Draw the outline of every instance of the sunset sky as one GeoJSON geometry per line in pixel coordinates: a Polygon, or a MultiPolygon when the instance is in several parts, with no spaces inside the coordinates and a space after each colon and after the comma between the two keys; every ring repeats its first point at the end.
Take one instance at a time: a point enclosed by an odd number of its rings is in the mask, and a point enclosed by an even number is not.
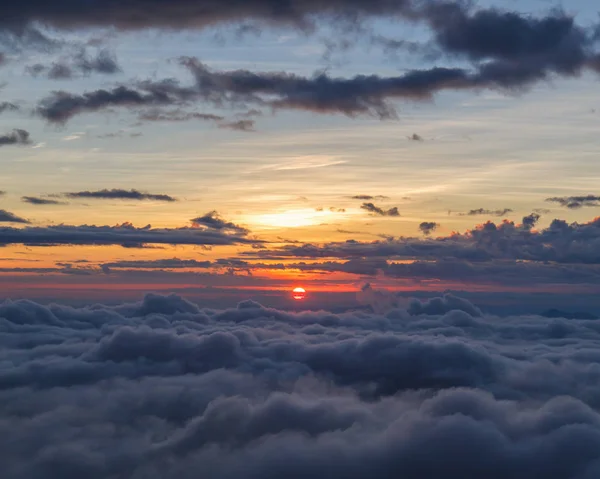
{"type": "Polygon", "coordinates": [[[336,293],[350,302],[372,290],[490,293],[595,296],[600,282],[600,249],[598,133],[600,125],[597,94],[600,54],[595,1],[497,1],[472,4],[403,1],[333,2],[288,1],[278,7],[260,0],[243,2],[243,7],[196,6],[192,1],[155,2],[145,10],[132,1],[88,2],[44,2],[40,0],[0,6],[0,190],[1,296],[74,300],[138,298],[146,291],[179,292],[207,297],[288,297],[292,287],[301,285],[310,293],[336,293]]]}

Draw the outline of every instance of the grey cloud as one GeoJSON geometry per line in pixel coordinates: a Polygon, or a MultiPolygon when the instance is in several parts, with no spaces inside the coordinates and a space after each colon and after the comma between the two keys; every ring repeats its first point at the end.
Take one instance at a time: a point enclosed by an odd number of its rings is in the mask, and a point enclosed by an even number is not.
{"type": "Polygon", "coordinates": [[[505,216],[509,213],[513,213],[513,210],[508,208],[493,210],[481,208],[473,209],[468,211],[464,213],[459,213],[459,215],[464,216],[480,216],[480,215],[501,217],[505,216]]]}
{"type": "Polygon", "coordinates": [[[139,228],[127,223],[115,226],[104,226],[84,225],[80,226],[64,225],[41,227],[12,228],[6,227],[0,229],[0,245],[15,244],[24,244],[32,246],[63,245],[103,245],[142,246],[149,244],[176,245],[228,245],[240,243],[261,243],[257,240],[249,240],[235,234],[230,234],[226,231],[204,230],[197,228],[153,228],[149,225],[139,228]]]}
{"type": "Polygon", "coordinates": [[[466,300],[451,295],[411,302],[407,310],[396,306],[381,314],[362,311],[335,314],[327,311],[290,313],[247,301],[225,310],[208,309],[177,296],[148,295],[139,303],[75,308],[56,304],[45,306],[26,300],[0,302],[0,328],[9,334],[0,335],[1,358],[14,366],[0,371],[0,425],[3,472],[6,479],[72,477],[157,477],[191,479],[208,470],[212,476],[225,479],[363,477],[391,478],[472,477],[518,478],[525,474],[552,479],[590,479],[598,474],[597,452],[600,445],[600,394],[594,372],[600,336],[596,321],[532,316],[498,318],[486,314],[466,300]]]}
{"type": "Polygon", "coordinates": [[[190,220],[194,225],[218,231],[230,231],[236,234],[245,235],[249,233],[249,230],[245,228],[223,219],[218,212],[213,210],[214,211],[209,212],[202,216],[194,218],[190,220]]]}
{"type": "Polygon", "coordinates": [[[419,230],[425,235],[428,236],[433,232],[440,226],[438,223],[434,222],[421,222],[419,226],[419,230]]]}
{"type": "Polygon", "coordinates": [[[361,209],[363,209],[375,215],[381,216],[398,217],[400,216],[400,214],[397,207],[393,207],[386,210],[382,208],[377,206],[370,202],[366,202],[361,205],[361,209]]]}
{"type": "Polygon", "coordinates": [[[331,258],[346,259],[363,257],[380,258],[408,258],[425,260],[454,259],[478,262],[504,259],[509,260],[548,261],[560,263],[587,264],[600,264],[600,217],[586,223],[569,223],[555,218],[547,228],[537,231],[532,229],[540,215],[533,214],[523,218],[523,223],[519,224],[506,220],[498,224],[489,221],[463,233],[456,233],[446,237],[422,239],[416,238],[401,238],[382,241],[364,242],[349,240],[344,242],[326,243],[322,245],[308,244],[299,245],[293,244],[268,250],[242,253],[248,257],[260,257],[331,258]]]}
{"type": "Polygon", "coordinates": [[[0,135],[0,147],[10,145],[27,145],[31,143],[30,139],[30,135],[28,131],[21,129],[13,129],[12,132],[0,135]]]}
{"type": "Polygon", "coordinates": [[[164,194],[154,194],[142,192],[135,189],[128,190],[120,189],[104,189],[96,191],[85,191],[64,193],[64,195],[70,198],[102,199],[112,199],[135,200],[142,201],[147,200],[167,202],[174,202],[178,200],[171,196],[164,194]]]}
{"type": "Polygon", "coordinates": [[[21,196],[21,201],[34,205],[62,205],[66,204],[66,203],[56,200],[46,198],[42,198],[29,196],[23,196],[22,198],[21,196]]]}
{"type": "Polygon", "coordinates": [[[155,109],[143,112],[138,116],[139,120],[157,122],[163,121],[168,122],[179,122],[192,120],[192,119],[212,121],[219,121],[224,119],[224,117],[218,115],[193,112],[186,112],[180,109],[177,110],[163,111],[155,109]]]}
{"type": "Polygon", "coordinates": [[[19,106],[14,103],[3,101],[4,102],[0,102],[0,114],[5,112],[12,111],[17,111],[20,109],[19,106]]]}
{"type": "Polygon", "coordinates": [[[70,58],[64,58],[49,65],[39,63],[26,67],[26,71],[33,76],[38,76],[44,74],[50,79],[60,80],[61,79],[73,79],[77,74],[84,75],[90,75],[91,73],[114,74],[121,72],[121,69],[114,55],[109,51],[105,49],[99,51],[96,56],[89,56],[86,51],[83,49],[70,58]]]}
{"type": "MultiPolygon", "coordinates": [[[[31,222],[3,209],[0,209],[0,223],[17,223],[28,224],[31,222]]],[[[0,241],[1,243],[1,238],[0,241]]]]}
{"type": "Polygon", "coordinates": [[[229,122],[224,122],[219,124],[219,128],[232,130],[236,131],[240,131],[251,132],[255,131],[255,120],[242,119],[244,120],[240,120],[229,122]]]}
{"type": "Polygon", "coordinates": [[[584,207],[600,207],[600,196],[598,195],[589,194],[589,195],[576,196],[560,197],[554,197],[546,199],[546,201],[558,203],[561,206],[571,209],[578,209],[584,207]]]}
{"type": "Polygon", "coordinates": [[[365,201],[377,199],[378,200],[389,199],[389,197],[381,195],[374,196],[370,195],[356,195],[349,197],[352,199],[361,200],[365,200],[365,201]]]}

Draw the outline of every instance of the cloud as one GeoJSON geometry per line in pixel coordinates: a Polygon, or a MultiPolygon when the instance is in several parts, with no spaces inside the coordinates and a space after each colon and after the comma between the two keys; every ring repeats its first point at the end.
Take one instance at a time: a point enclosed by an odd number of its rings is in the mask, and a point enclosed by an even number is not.
{"type": "Polygon", "coordinates": [[[4,101],[0,103],[0,114],[10,111],[17,111],[20,109],[19,106],[13,103],[4,101]]]}
{"type": "Polygon", "coordinates": [[[420,142],[424,141],[424,138],[421,136],[415,133],[412,134],[412,135],[407,138],[412,141],[416,141],[420,142]]]}
{"type": "MultiPolygon", "coordinates": [[[[565,77],[579,76],[584,70],[600,71],[599,54],[589,52],[589,47],[593,42],[583,33],[577,35],[574,30],[557,49],[556,55],[542,55],[515,61],[497,52],[499,58],[477,63],[473,68],[446,67],[412,70],[398,76],[358,75],[351,78],[333,77],[323,72],[309,77],[282,72],[254,72],[247,70],[215,71],[194,57],[182,57],[179,62],[193,75],[194,83],[188,86],[181,86],[177,80],[145,81],[128,86],[121,86],[108,90],[101,89],[80,95],[59,91],[42,100],[37,109],[38,114],[51,122],[63,123],[78,114],[103,110],[110,107],[143,107],[176,106],[191,102],[208,102],[216,106],[245,107],[252,104],[261,107],[269,107],[273,110],[299,110],[324,114],[342,114],[349,117],[372,116],[382,119],[390,119],[398,117],[393,101],[398,100],[424,101],[443,91],[487,90],[520,93],[540,82],[548,80],[557,75],[565,77]]],[[[462,48],[454,40],[450,40],[456,29],[449,27],[439,38],[442,45],[454,53],[462,48]]],[[[437,19],[432,24],[441,32],[437,19]]],[[[488,48],[493,52],[495,47],[492,42],[488,48]]],[[[430,17],[438,14],[429,12],[425,15],[430,17]]],[[[465,19],[470,15],[461,10],[465,19]]]]}
{"type": "MultiPolygon", "coordinates": [[[[3,209],[0,209],[0,223],[17,223],[28,224],[31,222],[3,209]]],[[[0,242],[1,244],[1,240],[0,238],[0,242]]]]}
{"type": "Polygon", "coordinates": [[[193,112],[186,112],[180,109],[167,111],[163,111],[155,109],[140,113],[138,117],[140,121],[148,121],[157,122],[161,121],[168,122],[179,122],[192,120],[192,119],[212,121],[219,121],[224,119],[224,117],[218,115],[193,112]]]}
{"type": "Polygon", "coordinates": [[[26,71],[34,77],[44,74],[50,79],[72,79],[78,74],[87,76],[92,73],[113,74],[121,72],[121,68],[118,64],[114,54],[105,49],[100,50],[95,57],[88,55],[84,48],[72,57],[67,59],[62,59],[49,65],[39,63],[26,67],[26,71]]]}
{"type": "Polygon", "coordinates": [[[578,209],[584,207],[600,207],[600,196],[591,194],[587,195],[581,196],[555,197],[546,199],[546,201],[551,202],[555,202],[564,207],[571,209],[578,209]]]}
{"type": "Polygon", "coordinates": [[[474,209],[468,211],[464,213],[459,213],[460,216],[477,216],[481,215],[502,217],[508,214],[513,212],[513,210],[508,208],[493,210],[486,209],[482,208],[474,209]]]}
{"type": "Polygon", "coordinates": [[[63,194],[70,198],[102,199],[118,199],[144,201],[146,200],[168,202],[174,202],[178,200],[171,196],[164,194],[156,194],[144,193],[134,189],[129,190],[119,189],[103,189],[96,191],[85,191],[65,193],[63,194]]]}
{"type": "Polygon", "coordinates": [[[213,210],[214,211],[209,212],[202,216],[191,219],[190,222],[196,226],[218,231],[229,231],[236,234],[245,235],[249,233],[248,229],[227,221],[220,216],[218,212],[213,210]]]}
{"type": "Polygon", "coordinates": [[[0,191],[0,197],[1,197],[6,195],[6,191],[0,191]]]}
{"type": "Polygon", "coordinates": [[[438,223],[434,222],[421,222],[419,226],[419,230],[425,235],[428,236],[433,232],[440,226],[438,223]]]}
{"type": "Polygon", "coordinates": [[[525,216],[521,224],[505,220],[498,224],[489,221],[462,233],[453,233],[449,236],[423,239],[406,237],[366,242],[351,240],[321,244],[292,244],[261,251],[244,252],[243,256],[267,258],[277,257],[350,259],[364,257],[368,258],[411,259],[428,260],[451,259],[473,262],[481,262],[497,260],[517,260],[579,264],[600,264],[600,217],[586,223],[568,223],[564,220],[554,219],[547,228],[538,230],[531,229],[539,218],[537,214],[525,216]]]}
{"type": "Polygon", "coordinates": [[[220,123],[219,128],[232,130],[239,131],[251,132],[255,131],[255,121],[246,119],[244,120],[240,120],[229,122],[220,123]]]}
{"type": "Polygon", "coordinates": [[[379,195],[375,196],[367,195],[355,195],[350,197],[352,199],[360,200],[364,200],[368,201],[369,200],[376,200],[374,199],[380,200],[389,199],[389,197],[387,196],[379,195]]]}
{"type": "Polygon", "coordinates": [[[400,216],[399,212],[397,207],[393,207],[387,210],[385,210],[369,202],[361,204],[361,208],[375,215],[381,216],[398,217],[400,216]]]}
{"type": "Polygon", "coordinates": [[[28,196],[23,196],[22,198],[21,196],[21,201],[34,205],[63,205],[67,203],[65,203],[57,200],[28,196]]]}
{"type": "Polygon", "coordinates": [[[261,243],[261,241],[242,238],[241,235],[229,234],[225,231],[207,230],[186,227],[180,228],[153,228],[149,225],[139,228],[129,223],[112,226],[80,225],[82,226],[64,225],[41,227],[12,228],[6,227],[0,229],[0,245],[15,244],[24,244],[32,246],[65,245],[101,245],[142,246],[146,244],[180,245],[228,245],[242,243],[261,243]]]}
{"type": "Polygon", "coordinates": [[[268,477],[320,478],[329,477],[361,478],[377,472],[378,477],[518,477],[524,473],[551,479],[587,479],[598,475],[597,451],[600,446],[600,420],[595,367],[600,335],[595,321],[535,316],[492,317],[462,298],[449,295],[410,303],[408,308],[394,307],[383,313],[310,311],[295,313],[269,308],[250,300],[220,311],[206,308],[174,295],[148,294],[138,303],[77,307],[20,300],[0,303],[1,328],[12,333],[0,336],[3,359],[14,366],[0,371],[0,433],[11,440],[0,443],[4,477],[178,477],[190,479],[209,469],[211,476],[227,479],[252,479],[268,477]]]}
{"type": "Polygon", "coordinates": [[[27,145],[31,143],[30,138],[29,140],[30,135],[28,131],[21,129],[13,129],[12,132],[0,135],[0,147],[10,145],[27,145]]]}

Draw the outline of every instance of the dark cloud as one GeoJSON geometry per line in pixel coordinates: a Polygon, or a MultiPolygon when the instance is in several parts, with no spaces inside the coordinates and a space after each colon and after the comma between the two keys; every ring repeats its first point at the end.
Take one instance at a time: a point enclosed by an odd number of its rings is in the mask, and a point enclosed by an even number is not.
{"type": "Polygon", "coordinates": [[[255,257],[336,258],[340,259],[361,258],[408,258],[425,260],[454,259],[475,262],[498,260],[517,260],[581,264],[600,264],[600,217],[586,223],[571,223],[558,219],[553,220],[547,228],[538,230],[531,229],[539,218],[537,214],[525,216],[521,224],[506,220],[498,224],[489,221],[463,233],[454,233],[449,236],[423,239],[415,238],[402,238],[363,242],[351,240],[320,245],[310,244],[293,244],[262,251],[244,252],[244,256],[255,257]]]}
{"type": "Polygon", "coordinates": [[[85,191],[65,193],[64,195],[70,198],[101,199],[114,199],[135,200],[142,201],[147,200],[167,202],[174,202],[178,200],[171,196],[164,194],[153,194],[141,192],[135,189],[128,190],[120,189],[104,189],[96,191],[85,191]]]}
{"type": "Polygon", "coordinates": [[[377,199],[378,200],[389,199],[389,197],[381,195],[374,196],[368,195],[357,195],[349,197],[352,199],[361,200],[365,200],[365,201],[377,199]]]}
{"type": "Polygon", "coordinates": [[[421,136],[415,133],[412,134],[412,135],[407,138],[412,141],[416,141],[420,142],[424,141],[424,138],[421,136]]]}
{"type": "MultiPolygon", "coordinates": [[[[28,224],[31,222],[3,209],[0,209],[0,223],[17,223],[28,224]]],[[[0,238],[0,244],[2,240],[0,238]]]]}
{"type": "Polygon", "coordinates": [[[255,132],[255,120],[244,119],[230,122],[224,122],[219,124],[219,128],[232,130],[236,131],[255,132]]]}
{"type": "Polygon", "coordinates": [[[191,28],[203,28],[220,24],[243,23],[258,21],[265,25],[292,26],[304,29],[309,28],[316,15],[325,16],[338,21],[344,19],[356,21],[358,17],[371,15],[400,14],[409,11],[410,2],[406,0],[391,2],[384,0],[376,0],[372,2],[357,1],[350,3],[339,0],[331,0],[327,2],[309,1],[296,1],[273,2],[262,0],[252,0],[241,3],[232,0],[219,3],[202,0],[191,2],[185,0],[137,1],[130,0],[122,1],[111,0],[100,5],[89,3],[81,3],[70,0],[62,0],[49,5],[40,0],[27,0],[22,4],[5,4],[0,9],[1,27],[13,29],[36,21],[54,28],[66,29],[93,27],[113,27],[124,30],[132,30],[152,28],[174,29],[191,28]]]}
{"type": "Polygon", "coordinates": [[[557,197],[547,198],[546,201],[550,202],[554,202],[564,207],[571,209],[578,209],[584,207],[600,207],[600,196],[591,194],[587,195],[581,196],[557,197]]]}
{"type": "Polygon", "coordinates": [[[4,101],[0,103],[0,114],[5,112],[12,111],[17,111],[20,109],[19,106],[13,103],[4,101]]]}
{"type": "Polygon", "coordinates": [[[440,226],[438,223],[434,222],[421,222],[419,226],[419,230],[425,235],[428,236],[433,232],[440,226]]]}
{"type": "Polygon", "coordinates": [[[42,198],[29,196],[23,196],[22,198],[21,196],[21,201],[34,205],[62,205],[66,204],[66,203],[56,200],[46,198],[42,198]]]}
{"type": "Polygon", "coordinates": [[[115,226],[103,226],[85,225],[79,226],[63,225],[43,227],[9,228],[0,228],[0,245],[23,244],[34,246],[61,245],[133,245],[142,246],[149,244],[176,245],[227,245],[239,243],[261,243],[257,239],[249,240],[235,234],[228,234],[227,231],[203,230],[196,228],[153,228],[149,225],[139,228],[128,223],[115,226]]]}
{"type": "Polygon", "coordinates": [[[459,213],[459,215],[464,216],[481,216],[479,215],[503,217],[508,214],[513,212],[513,210],[508,208],[493,210],[481,208],[473,209],[463,213],[459,213]]]}
{"type": "MultiPolygon", "coordinates": [[[[588,38],[572,34],[563,48],[555,55],[517,61],[508,60],[504,57],[478,64],[472,68],[442,67],[410,71],[398,76],[359,75],[352,78],[338,78],[321,73],[308,77],[282,72],[253,72],[246,70],[214,71],[194,57],[182,57],[179,62],[190,71],[196,81],[186,88],[174,79],[140,82],[129,87],[120,86],[111,90],[98,90],[77,95],[62,91],[53,93],[39,104],[37,112],[51,122],[64,122],[77,114],[101,110],[111,107],[141,107],[174,106],[193,101],[209,102],[218,106],[240,106],[246,108],[250,104],[273,109],[293,109],[321,113],[341,114],[351,117],[367,115],[384,119],[397,118],[393,100],[427,101],[442,91],[479,91],[486,89],[517,93],[525,90],[539,82],[548,80],[555,76],[579,76],[584,69],[600,70],[600,66],[586,47],[588,38]]],[[[454,48],[454,41],[442,40],[448,48],[454,48]]]]}
{"type": "Polygon", "coordinates": [[[31,143],[30,139],[30,135],[28,131],[21,129],[13,129],[12,132],[0,135],[0,147],[10,145],[27,145],[31,143]]]}
{"type": "Polygon", "coordinates": [[[224,120],[224,117],[218,115],[193,112],[186,112],[180,109],[167,111],[163,111],[155,109],[154,110],[146,111],[141,113],[138,118],[142,121],[148,121],[157,122],[161,121],[170,122],[179,122],[192,120],[192,119],[212,121],[217,121],[224,120]]]}
{"type": "Polygon", "coordinates": [[[1,359],[12,366],[0,370],[0,451],[5,479],[28,477],[44,479],[75,477],[155,477],[191,479],[210,471],[211,477],[245,479],[290,477],[294,479],[468,477],[519,478],[525,475],[553,479],[591,479],[599,473],[597,456],[600,445],[600,395],[595,372],[600,335],[595,321],[535,316],[493,317],[462,298],[450,295],[418,301],[380,313],[285,312],[249,300],[222,311],[202,307],[177,296],[146,295],[139,303],[77,308],[58,304],[45,306],[25,299],[0,303],[1,359]]]}
{"type": "Polygon", "coordinates": [[[400,214],[397,207],[393,207],[386,210],[382,209],[383,208],[377,206],[370,202],[366,202],[361,205],[361,209],[363,209],[375,215],[381,216],[398,217],[400,216],[400,214]]]}
{"type": "Polygon", "coordinates": [[[44,74],[51,79],[70,79],[80,75],[90,75],[91,73],[114,74],[122,72],[113,53],[105,49],[99,51],[96,56],[91,56],[83,49],[72,57],[62,59],[49,65],[38,63],[27,67],[26,71],[33,76],[38,76],[44,74]]]}
{"type": "Polygon", "coordinates": [[[6,191],[0,191],[0,197],[4,196],[5,194],[6,196],[6,191]]]}
{"type": "Polygon", "coordinates": [[[236,234],[245,235],[249,233],[249,230],[226,220],[221,217],[218,212],[213,210],[205,215],[191,219],[190,222],[196,226],[218,231],[228,231],[236,234]]]}

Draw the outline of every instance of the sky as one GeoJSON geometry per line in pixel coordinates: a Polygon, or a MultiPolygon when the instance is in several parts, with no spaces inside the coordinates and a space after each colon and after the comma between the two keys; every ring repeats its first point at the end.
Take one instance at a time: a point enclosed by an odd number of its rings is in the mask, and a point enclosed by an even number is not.
{"type": "Polygon", "coordinates": [[[600,475],[600,165],[598,161],[600,38],[597,1],[511,0],[23,0],[0,3],[0,448],[3,479],[423,479],[597,479],[600,475]]]}
{"type": "Polygon", "coordinates": [[[343,1],[229,2],[177,1],[43,2],[29,0],[0,6],[0,223],[0,279],[3,297],[84,302],[140,299],[146,291],[176,292],[217,305],[251,297],[275,306],[295,307],[288,294],[295,285],[308,289],[306,304],[335,306],[360,303],[364,290],[414,295],[451,291],[477,296],[496,309],[511,302],[514,295],[547,295],[557,308],[577,294],[585,308],[600,313],[600,302],[593,302],[600,280],[599,164],[596,160],[599,117],[596,95],[600,58],[595,2],[501,1],[481,2],[343,1]]]}

